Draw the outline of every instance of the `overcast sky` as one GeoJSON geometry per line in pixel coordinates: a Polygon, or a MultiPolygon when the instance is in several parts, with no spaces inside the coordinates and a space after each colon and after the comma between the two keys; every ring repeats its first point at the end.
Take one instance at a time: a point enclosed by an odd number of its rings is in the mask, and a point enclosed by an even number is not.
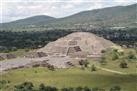
{"type": "Polygon", "coordinates": [[[137,0],[1,0],[0,3],[0,22],[9,22],[15,20],[24,18],[37,15],[45,15],[52,16],[58,18],[68,16],[81,11],[96,9],[106,7],[116,6],[121,5],[123,6],[132,4],[137,2],[137,0]]]}

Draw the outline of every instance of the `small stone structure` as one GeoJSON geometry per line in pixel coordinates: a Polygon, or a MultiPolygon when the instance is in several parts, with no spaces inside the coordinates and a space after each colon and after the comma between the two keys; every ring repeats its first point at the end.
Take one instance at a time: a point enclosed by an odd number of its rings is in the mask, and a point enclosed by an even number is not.
{"type": "Polygon", "coordinates": [[[45,53],[43,52],[31,52],[26,55],[24,56],[27,58],[37,58],[49,56],[45,53]]]}
{"type": "Polygon", "coordinates": [[[4,60],[5,59],[1,56],[0,55],[0,60],[4,60]]]}
{"type": "Polygon", "coordinates": [[[0,60],[11,59],[12,59],[17,57],[13,54],[7,53],[0,53],[0,60]]]}
{"type": "Polygon", "coordinates": [[[47,60],[43,60],[45,61],[36,61],[25,65],[25,67],[49,67],[50,64],[47,63],[47,60]]]}

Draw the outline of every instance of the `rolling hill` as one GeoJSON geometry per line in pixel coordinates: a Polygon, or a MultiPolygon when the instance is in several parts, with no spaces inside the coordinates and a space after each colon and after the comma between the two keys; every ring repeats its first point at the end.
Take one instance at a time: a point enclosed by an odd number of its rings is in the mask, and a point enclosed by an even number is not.
{"type": "Polygon", "coordinates": [[[128,26],[135,25],[137,18],[136,19],[137,11],[137,4],[132,4],[134,5],[124,6],[108,7],[109,8],[98,9],[86,11],[81,12],[68,17],[62,18],[51,24],[55,25],[53,26],[57,25],[57,26],[61,25],[68,26],[77,25],[81,25],[98,26],[128,26]]]}
{"type": "Polygon", "coordinates": [[[120,6],[110,7],[99,9],[92,10],[80,12],[76,14],[66,17],[62,18],[58,18],[58,19],[51,17],[42,15],[40,16],[36,16],[23,19],[7,23],[2,24],[4,29],[5,26],[6,28],[15,27],[30,26],[32,25],[36,27],[40,27],[42,26],[47,27],[51,27],[58,28],[56,27],[64,28],[77,27],[81,26],[92,27],[125,27],[134,26],[134,28],[137,24],[137,17],[136,19],[137,13],[137,4],[131,4],[133,5],[124,6],[120,6]]]}
{"type": "Polygon", "coordinates": [[[0,24],[1,27],[7,27],[5,28],[12,27],[12,28],[17,27],[17,28],[20,27],[27,27],[28,26],[33,27],[44,23],[45,24],[50,22],[51,21],[57,19],[49,16],[43,15],[37,15],[39,16],[34,16],[23,19],[18,20],[7,23],[0,24]]]}

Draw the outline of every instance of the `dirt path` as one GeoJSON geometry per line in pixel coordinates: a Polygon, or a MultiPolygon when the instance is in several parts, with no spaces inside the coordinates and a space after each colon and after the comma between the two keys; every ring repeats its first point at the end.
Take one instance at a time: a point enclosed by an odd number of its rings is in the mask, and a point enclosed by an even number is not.
{"type": "Polygon", "coordinates": [[[98,66],[96,66],[97,68],[105,71],[118,74],[124,75],[128,74],[123,72],[122,72],[109,69],[100,67],[98,66]]]}

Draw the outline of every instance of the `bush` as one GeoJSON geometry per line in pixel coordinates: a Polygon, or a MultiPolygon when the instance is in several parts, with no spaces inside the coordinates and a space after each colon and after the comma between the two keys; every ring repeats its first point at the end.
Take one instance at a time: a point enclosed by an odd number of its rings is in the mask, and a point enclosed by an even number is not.
{"type": "Polygon", "coordinates": [[[135,55],[136,54],[130,53],[129,53],[127,58],[130,60],[137,59],[135,55]]]}
{"type": "Polygon", "coordinates": [[[84,86],[83,91],[91,91],[91,89],[87,87],[85,87],[84,86]]]}
{"type": "Polygon", "coordinates": [[[95,65],[92,65],[91,67],[91,71],[96,71],[96,69],[95,65]]]}
{"type": "Polygon", "coordinates": [[[99,62],[103,65],[107,64],[106,57],[104,56],[102,56],[100,61],[99,62]]]}
{"type": "Polygon", "coordinates": [[[15,86],[15,87],[14,91],[34,91],[33,87],[34,87],[32,83],[30,82],[25,82],[23,83],[15,86]]]}
{"type": "Polygon", "coordinates": [[[79,65],[86,67],[88,67],[89,63],[88,60],[80,60],[79,63],[79,65]]]}
{"type": "Polygon", "coordinates": [[[113,53],[112,56],[112,60],[117,60],[119,57],[117,53],[113,53]]]}
{"type": "Polygon", "coordinates": [[[111,88],[110,91],[121,91],[121,87],[119,86],[115,86],[111,88]]]}
{"type": "Polygon", "coordinates": [[[74,88],[71,87],[67,89],[70,91],[74,91],[74,88]]]}
{"type": "Polygon", "coordinates": [[[107,50],[102,50],[101,53],[105,53],[106,51],[107,50]]]}
{"type": "Polygon", "coordinates": [[[69,89],[67,88],[62,88],[61,91],[69,91],[69,89]]]}
{"type": "Polygon", "coordinates": [[[105,91],[105,89],[101,89],[97,87],[93,88],[92,87],[92,91],[105,91]]]}
{"type": "Polygon", "coordinates": [[[39,91],[45,91],[46,89],[46,87],[43,83],[39,85],[39,91]]]}
{"type": "Polygon", "coordinates": [[[77,91],[82,91],[84,89],[82,87],[78,87],[74,90],[77,91]]]}
{"type": "Polygon", "coordinates": [[[55,69],[53,65],[48,65],[48,69],[52,71],[55,71],[55,69]]]}
{"type": "Polygon", "coordinates": [[[126,61],[122,61],[120,64],[120,68],[128,68],[128,63],[127,65],[126,61]]]}
{"type": "Polygon", "coordinates": [[[11,81],[1,80],[0,81],[0,89],[2,89],[7,86],[7,84],[11,83],[9,82],[11,81]]]}
{"type": "Polygon", "coordinates": [[[47,86],[46,87],[43,83],[39,85],[39,91],[57,91],[59,90],[55,87],[47,86]]]}

